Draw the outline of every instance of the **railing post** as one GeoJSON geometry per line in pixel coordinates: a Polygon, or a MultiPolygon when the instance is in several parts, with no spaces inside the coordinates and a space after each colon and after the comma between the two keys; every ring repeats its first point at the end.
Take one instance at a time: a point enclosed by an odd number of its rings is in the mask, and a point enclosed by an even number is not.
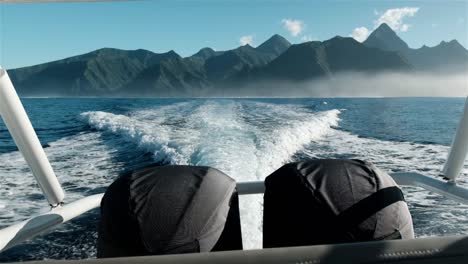
{"type": "Polygon", "coordinates": [[[19,150],[23,155],[45,196],[51,206],[56,206],[63,202],[64,193],[52,168],[39,140],[35,132],[24,108],[6,71],[0,67],[0,113],[19,150]]]}
{"type": "Polygon", "coordinates": [[[468,97],[467,97],[462,115],[462,117],[457,129],[447,160],[443,169],[443,176],[447,179],[451,181],[455,181],[458,176],[463,168],[468,151],[468,97]]]}

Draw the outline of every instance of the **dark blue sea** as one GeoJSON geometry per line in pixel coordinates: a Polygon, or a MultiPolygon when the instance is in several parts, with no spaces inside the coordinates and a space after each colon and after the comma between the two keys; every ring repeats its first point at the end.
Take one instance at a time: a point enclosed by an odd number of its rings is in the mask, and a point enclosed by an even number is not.
{"type": "MultiPolygon", "coordinates": [[[[239,181],[261,180],[287,162],[310,158],[354,158],[370,160],[388,172],[412,171],[438,178],[463,109],[464,98],[456,98],[292,99],[44,99],[22,99],[25,107],[59,179],[66,192],[66,203],[94,194],[101,193],[120,173],[153,163],[206,165],[216,167],[239,181]]],[[[16,148],[4,124],[0,122],[0,227],[5,227],[47,210],[47,204],[22,157],[16,148]]],[[[95,210],[64,225],[52,232],[0,253],[0,261],[93,258],[96,253],[96,232],[99,210],[95,210]]],[[[405,187],[404,191],[413,217],[416,235],[420,237],[468,234],[468,207],[427,191],[412,187],[405,187]]],[[[242,197],[241,209],[244,245],[248,248],[259,248],[261,244],[261,195],[242,197]]],[[[461,184],[468,186],[468,162],[461,178],[461,184]]]]}

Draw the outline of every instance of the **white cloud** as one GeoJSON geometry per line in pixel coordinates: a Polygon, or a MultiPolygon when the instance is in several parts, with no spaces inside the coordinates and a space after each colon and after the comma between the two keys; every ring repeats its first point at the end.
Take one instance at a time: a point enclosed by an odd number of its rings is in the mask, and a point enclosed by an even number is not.
{"type": "Polygon", "coordinates": [[[252,35],[244,35],[246,36],[242,36],[239,41],[242,46],[247,45],[247,44],[251,45],[253,44],[254,36],[252,35]]]}
{"type": "Polygon", "coordinates": [[[368,29],[365,27],[357,27],[359,28],[355,28],[350,36],[354,38],[356,40],[360,42],[362,42],[366,40],[370,33],[368,29]]]}
{"type": "MultiPolygon", "coordinates": [[[[407,17],[414,17],[419,10],[419,7],[401,7],[403,8],[388,9],[382,13],[374,9],[374,15],[379,16],[379,17],[374,23],[374,28],[376,28],[382,24],[382,23],[386,23],[389,27],[398,32],[406,32],[410,29],[411,25],[407,24],[402,21],[407,17]]],[[[362,42],[366,40],[370,33],[366,27],[359,27],[354,29],[350,36],[357,40],[357,41],[362,42]]],[[[433,23],[432,27],[436,27],[437,25],[433,23]]]]}
{"type": "Polygon", "coordinates": [[[282,19],[281,23],[282,23],[284,28],[293,36],[296,37],[304,31],[305,26],[304,22],[300,20],[290,19],[282,19]]]}
{"type": "Polygon", "coordinates": [[[402,21],[407,17],[412,17],[419,11],[419,7],[402,7],[404,8],[387,9],[375,22],[375,26],[376,28],[383,23],[389,24],[389,27],[396,31],[405,32],[409,30],[410,26],[409,24],[406,24],[402,21]]]}
{"type": "Polygon", "coordinates": [[[310,35],[304,35],[303,37],[302,35],[301,41],[307,42],[316,40],[316,38],[315,38],[310,35]]]}
{"type": "Polygon", "coordinates": [[[401,27],[400,31],[403,32],[407,32],[409,29],[410,25],[407,24],[403,24],[401,27]]]}

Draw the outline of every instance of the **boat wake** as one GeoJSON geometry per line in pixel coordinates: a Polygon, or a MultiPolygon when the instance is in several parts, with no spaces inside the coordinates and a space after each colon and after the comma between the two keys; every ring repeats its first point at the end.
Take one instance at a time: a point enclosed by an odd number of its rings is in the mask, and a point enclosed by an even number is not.
{"type": "MultiPolygon", "coordinates": [[[[260,103],[245,103],[229,101],[211,101],[201,104],[191,104],[183,103],[156,109],[136,111],[127,116],[101,112],[88,112],[82,114],[82,118],[92,127],[100,131],[121,137],[138,146],[141,150],[152,153],[155,161],[167,164],[184,164],[210,166],[220,169],[238,181],[261,180],[283,164],[291,160],[292,156],[310,142],[318,140],[329,132],[333,127],[338,125],[340,111],[334,110],[319,112],[307,111],[299,107],[275,105],[260,103]]],[[[241,197],[241,214],[245,248],[258,248],[261,244],[262,209],[261,196],[241,197]]]]}
{"type": "MultiPolygon", "coordinates": [[[[154,108],[139,109],[123,114],[98,111],[84,112],[77,118],[88,127],[77,135],[66,137],[47,145],[45,150],[66,192],[66,202],[70,202],[88,195],[102,192],[120,173],[149,163],[202,165],[218,168],[239,181],[263,180],[266,176],[287,162],[305,158],[357,158],[369,160],[388,171],[416,171],[436,177],[446,158],[448,147],[442,145],[387,141],[361,137],[339,129],[340,117],[345,110],[331,109],[318,111],[301,105],[265,103],[248,100],[195,100],[154,108]]],[[[94,211],[90,215],[63,225],[59,230],[36,239],[3,254],[4,259],[79,258],[95,256],[96,223],[100,212],[94,211]]],[[[43,209],[46,203],[27,166],[19,153],[15,151],[0,155],[2,182],[0,186],[0,207],[3,212],[0,225],[5,226],[27,218],[43,209]]],[[[434,194],[415,188],[404,188],[415,223],[417,236],[468,233],[468,208],[434,194]],[[444,223],[435,226],[434,222],[444,223]]],[[[241,213],[244,244],[245,248],[261,248],[262,195],[241,196],[241,213]]],[[[467,178],[468,170],[465,168],[462,182],[467,178]]]]}

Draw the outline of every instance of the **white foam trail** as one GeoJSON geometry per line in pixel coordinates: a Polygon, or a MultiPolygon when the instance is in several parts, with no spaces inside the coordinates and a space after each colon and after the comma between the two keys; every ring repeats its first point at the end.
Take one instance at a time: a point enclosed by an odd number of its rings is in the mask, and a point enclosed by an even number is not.
{"type": "Polygon", "coordinates": [[[129,140],[137,143],[140,148],[146,151],[154,153],[155,161],[178,164],[187,164],[186,158],[180,154],[178,149],[170,145],[170,141],[169,132],[165,126],[155,126],[152,124],[149,125],[142,122],[136,121],[130,117],[102,112],[91,112],[82,115],[88,119],[89,124],[100,130],[104,130],[124,136],[129,140]],[[159,131],[159,133],[155,133],[152,131],[159,131]]]}
{"type": "Polygon", "coordinates": [[[399,142],[360,137],[351,133],[338,130],[332,130],[322,140],[316,144],[304,149],[303,153],[311,157],[323,158],[336,155],[369,160],[377,164],[381,167],[391,172],[402,171],[415,171],[434,176],[438,176],[447,157],[449,147],[440,145],[425,144],[421,144],[409,142],[399,142]]]}
{"type": "MultiPolygon", "coordinates": [[[[257,155],[259,158],[259,168],[257,172],[257,178],[262,179],[277,169],[286,162],[291,161],[292,156],[310,142],[319,140],[324,136],[331,132],[333,127],[338,125],[340,111],[336,109],[322,112],[311,113],[300,107],[286,106],[277,106],[267,105],[269,114],[270,123],[277,123],[274,129],[263,129],[257,136],[257,155]]],[[[257,103],[257,108],[261,105],[257,103]]]]}
{"type": "MultiPolygon", "coordinates": [[[[75,136],[64,138],[50,144],[45,150],[58,177],[66,192],[65,202],[69,202],[74,201],[86,195],[86,190],[93,190],[94,188],[106,186],[111,182],[113,178],[122,168],[122,164],[115,163],[112,158],[112,154],[115,150],[102,143],[99,133],[86,133],[75,136]]],[[[0,206],[3,207],[2,214],[0,221],[0,226],[5,226],[28,218],[42,210],[48,209],[47,203],[35,181],[29,168],[19,152],[13,152],[0,155],[0,161],[2,165],[0,168],[0,174],[3,178],[0,182],[0,206]]]]}
{"type": "MultiPolygon", "coordinates": [[[[247,102],[239,102],[226,100],[208,101],[200,105],[171,106],[152,110],[136,111],[127,116],[101,112],[89,112],[81,115],[90,125],[99,130],[117,135],[137,144],[140,148],[154,154],[155,160],[175,164],[186,164],[210,166],[220,169],[238,181],[249,181],[262,179],[285,163],[306,144],[319,139],[338,123],[339,110],[315,112],[291,105],[277,105],[247,102]]],[[[261,247],[262,205],[260,196],[241,196],[241,209],[244,246],[248,249],[261,247]]]]}

